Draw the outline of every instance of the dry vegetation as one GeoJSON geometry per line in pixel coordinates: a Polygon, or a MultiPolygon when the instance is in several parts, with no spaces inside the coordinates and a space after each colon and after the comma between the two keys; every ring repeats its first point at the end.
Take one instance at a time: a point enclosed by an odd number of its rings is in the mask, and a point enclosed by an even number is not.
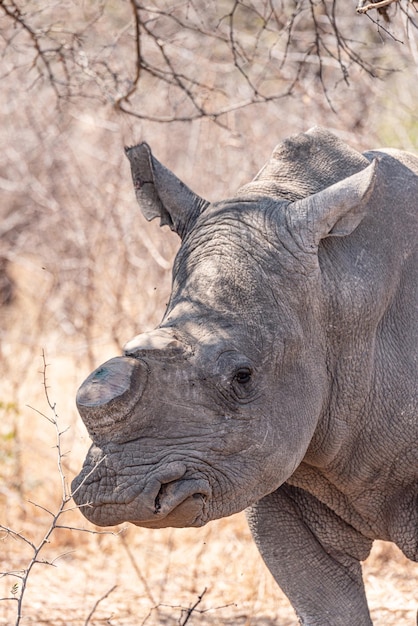
{"type": "MultiPolygon", "coordinates": [[[[138,78],[133,50],[138,50],[133,9],[138,3],[99,2],[31,3],[0,2],[0,31],[3,37],[0,94],[2,156],[0,166],[0,524],[17,534],[0,532],[0,572],[0,598],[16,598],[0,601],[0,624],[15,625],[22,583],[18,575],[30,565],[35,547],[40,545],[62,503],[63,474],[68,482],[79,469],[89,442],[74,406],[75,389],[94,366],[117,353],[128,338],[159,323],[170,288],[170,268],[178,243],[174,235],[141,218],[134,197],[122,145],[146,139],[157,156],[200,194],[212,200],[229,194],[256,173],[278,140],[316,124],[326,125],[358,148],[387,144],[412,150],[417,148],[418,130],[417,30],[409,23],[409,38],[402,8],[389,5],[390,23],[357,15],[342,23],[351,45],[367,64],[363,68],[333,48],[324,13],[315,14],[323,27],[321,43],[309,53],[307,12],[289,28],[290,10],[283,33],[293,34],[299,48],[288,49],[289,65],[282,65],[284,49],[275,41],[272,21],[255,43],[249,4],[264,10],[275,3],[218,2],[225,15],[233,13],[237,32],[235,55],[228,56],[226,42],[232,19],[220,21],[218,40],[194,31],[190,40],[184,30],[185,14],[177,13],[184,22],[158,22],[154,12],[148,15],[148,28],[171,39],[165,50],[179,55],[175,69],[187,74],[192,97],[176,84],[164,82],[159,39],[142,31],[142,57],[153,70],[138,78]],[[17,3],[36,29],[53,10],[56,25],[36,40],[41,49],[60,41],[62,57],[71,49],[74,65],[51,61],[55,82],[51,85],[45,63],[33,47],[34,39],[7,20],[1,6],[17,7],[17,3]],[[198,115],[194,122],[175,121],[200,109],[229,111],[218,116],[198,115]],[[400,70],[373,80],[367,70],[389,65],[400,70]],[[42,349],[49,365],[46,370],[51,406],[46,402],[42,349]],[[58,466],[55,414],[59,423],[62,475],[58,466]],[[260,70],[260,59],[274,42],[276,51],[260,70]],[[153,115],[175,120],[161,125],[148,119],[153,115]],[[79,39],[69,36],[81,24],[85,30],[79,39]],[[66,92],[65,77],[71,78],[71,93],[66,92]],[[350,78],[346,80],[341,66],[350,68],[350,78]],[[204,90],[196,79],[209,81],[204,90]]],[[[195,530],[116,529],[115,534],[91,534],[77,530],[56,529],[45,544],[29,576],[22,607],[22,623],[80,626],[106,624],[117,626],[193,624],[243,626],[295,625],[294,613],[265,568],[251,540],[242,514],[195,530]]],[[[393,547],[378,542],[364,568],[373,619],[378,626],[404,626],[416,624],[418,566],[409,562],[393,547]]],[[[93,530],[76,510],[62,514],[56,524],[93,530]]],[[[306,7],[320,9],[333,3],[308,2],[306,7]]],[[[197,23],[191,3],[181,3],[197,23]]],[[[304,3],[276,3],[288,9],[304,3]]],[[[149,4],[166,10],[163,0],[149,4]]]]}

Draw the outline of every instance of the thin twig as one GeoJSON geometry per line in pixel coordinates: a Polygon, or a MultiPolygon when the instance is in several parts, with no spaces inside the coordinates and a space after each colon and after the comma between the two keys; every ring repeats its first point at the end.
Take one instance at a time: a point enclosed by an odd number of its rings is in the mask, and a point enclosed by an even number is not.
{"type": "Polygon", "coordinates": [[[99,604],[107,598],[117,587],[117,585],[115,585],[110,589],[101,597],[96,601],[84,624],[84,626],[88,626],[90,622],[90,620],[94,614],[99,604]]]}
{"type": "Polygon", "coordinates": [[[399,2],[399,0],[382,0],[375,2],[371,2],[365,5],[361,1],[359,4],[356,9],[356,12],[360,14],[364,14],[371,10],[372,9],[377,9],[389,6],[391,4],[397,2],[399,2]]]}
{"type": "MultiPolygon", "coordinates": [[[[332,109],[329,85],[334,82],[331,71],[325,71],[328,59],[335,59],[346,83],[353,68],[359,67],[375,78],[379,73],[373,54],[369,63],[363,52],[355,52],[360,42],[350,42],[340,26],[338,3],[324,0],[295,0],[292,14],[287,18],[278,11],[273,0],[265,0],[259,5],[241,0],[230,2],[223,16],[209,9],[201,10],[196,3],[177,3],[175,10],[142,5],[141,0],[128,0],[131,18],[116,38],[107,39],[94,54],[85,44],[85,33],[103,17],[103,0],[91,21],[79,28],[76,21],[63,31],[64,41],[57,41],[57,31],[46,19],[40,26],[30,12],[21,10],[16,0],[0,1],[0,14],[4,14],[11,27],[1,34],[9,47],[20,32],[26,34],[32,53],[28,65],[30,70],[35,69],[37,80],[44,77],[54,90],[58,98],[79,96],[111,100],[118,111],[133,117],[161,123],[176,121],[187,122],[207,118],[222,128],[230,130],[223,120],[227,113],[263,102],[276,102],[293,94],[295,84],[303,87],[304,75],[294,53],[303,55],[315,45],[317,71],[324,95],[332,109]],[[241,89],[231,90],[219,81],[204,81],[201,76],[216,74],[216,63],[229,63],[234,78],[231,84],[236,85],[245,80],[248,98],[239,102],[241,89]],[[143,93],[143,80],[150,76],[157,87],[167,89],[161,112],[155,112],[152,99],[146,104],[147,94],[143,93]],[[273,51],[279,40],[283,41],[281,62],[273,67],[273,51]],[[123,58],[112,60],[109,51],[118,49],[131,58],[132,63],[126,65],[123,58]],[[277,91],[267,97],[265,78],[269,85],[278,84],[277,91]],[[286,63],[292,72],[284,77],[282,70],[286,63]],[[122,33],[130,48],[122,48],[122,33]],[[225,101],[231,102],[228,109],[222,108],[225,101]],[[248,21],[241,16],[253,12],[248,21]],[[188,105],[182,105],[185,96],[188,105]]],[[[400,9],[399,14],[406,17],[406,25],[416,26],[409,7],[416,7],[410,0],[357,0],[357,13],[371,16],[374,8],[385,17],[387,7],[395,3],[400,9]]],[[[379,23],[377,29],[397,40],[379,23]]],[[[352,25],[357,18],[353,12],[352,25]]]]}
{"type": "MultiPolygon", "coordinates": [[[[0,574],[0,576],[12,576],[19,579],[20,583],[13,585],[11,598],[0,598],[0,600],[16,600],[17,608],[15,626],[19,626],[23,618],[23,605],[26,592],[33,568],[38,565],[56,566],[56,561],[66,555],[62,553],[50,561],[40,556],[45,546],[50,543],[52,535],[58,528],[88,532],[95,534],[117,534],[110,531],[89,531],[62,525],[58,523],[62,515],[75,508],[82,508],[67,506],[72,497],[66,481],[62,461],[64,455],[62,451],[62,436],[67,429],[61,430],[59,426],[59,420],[56,410],[56,405],[49,396],[46,371],[48,366],[43,350],[42,357],[43,367],[42,372],[44,392],[50,409],[52,413],[52,417],[47,416],[35,409],[34,410],[54,426],[56,435],[57,466],[61,484],[61,502],[56,513],[46,507],[31,501],[29,502],[49,515],[51,519],[44,535],[40,542],[36,544],[20,533],[0,524],[0,531],[6,532],[4,539],[8,536],[25,543],[32,549],[32,555],[26,568],[19,572],[7,572],[0,574]]],[[[100,602],[113,591],[114,586],[108,593],[97,601],[86,621],[86,625],[100,602]]],[[[84,481],[92,474],[106,457],[103,457],[86,476],[84,481]]]]}
{"type": "Polygon", "coordinates": [[[184,620],[183,621],[179,621],[179,626],[185,626],[186,624],[189,620],[193,612],[200,603],[202,600],[204,596],[207,591],[207,588],[204,588],[203,592],[199,595],[197,600],[193,606],[186,610],[186,616],[184,620]]]}
{"type": "Polygon", "coordinates": [[[34,61],[35,65],[36,58],[40,58],[43,63],[48,75],[49,82],[57,97],[59,97],[59,93],[56,85],[56,81],[51,64],[47,56],[47,51],[43,50],[39,42],[39,36],[37,32],[30,27],[17,5],[13,1],[12,6],[14,10],[10,7],[6,6],[4,2],[0,2],[0,6],[8,17],[12,19],[17,24],[28,34],[33,43],[33,46],[37,54],[37,56],[34,61]]]}
{"type": "MultiPolygon", "coordinates": [[[[123,527],[119,532],[109,531],[100,531],[91,529],[76,527],[57,524],[55,529],[60,529],[77,532],[82,532],[95,535],[110,535],[117,536],[125,530],[123,527]]],[[[66,512],[70,509],[66,509],[65,513],[66,512]]],[[[73,508],[79,508],[78,506],[73,508]]]]}
{"type": "Polygon", "coordinates": [[[126,540],[125,534],[121,532],[119,535],[120,540],[127,554],[133,568],[144,588],[148,597],[153,604],[157,603],[156,602],[146,580],[145,576],[142,573],[138,566],[130,548],[126,540]]]}
{"type": "Polygon", "coordinates": [[[36,548],[35,544],[26,538],[25,536],[18,532],[14,531],[6,526],[0,525],[0,530],[2,530],[13,537],[17,539],[19,539],[28,544],[32,549],[36,549],[36,548]]]}
{"type": "Polygon", "coordinates": [[[129,97],[134,94],[138,86],[141,75],[142,66],[141,45],[141,24],[139,12],[139,8],[134,0],[130,0],[131,5],[134,18],[135,32],[135,75],[127,92],[115,101],[115,108],[120,109],[121,102],[129,102],[129,97]]]}

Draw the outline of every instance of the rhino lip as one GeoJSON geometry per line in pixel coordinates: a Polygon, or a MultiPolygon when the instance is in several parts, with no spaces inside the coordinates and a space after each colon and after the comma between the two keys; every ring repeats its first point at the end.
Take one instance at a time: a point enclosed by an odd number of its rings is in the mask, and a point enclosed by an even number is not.
{"type": "MultiPolygon", "coordinates": [[[[138,488],[127,494],[124,483],[104,494],[95,493],[93,498],[89,498],[87,492],[79,494],[80,482],[80,476],[73,481],[74,492],[73,496],[77,505],[83,507],[83,514],[92,522],[99,525],[113,525],[126,521],[142,526],[154,527],[155,524],[176,525],[184,520],[184,525],[202,525],[198,522],[203,516],[206,505],[211,496],[211,488],[208,479],[202,475],[187,472],[186,464],[175,462],[163,471],[158,472],[138,488]],[[167,524],[163,523],[167,517],[167,524]]],[[[97,475],[95,472],[94,479],[87,476],[80,483],[86,487],[97,482],[97,475]]]]}

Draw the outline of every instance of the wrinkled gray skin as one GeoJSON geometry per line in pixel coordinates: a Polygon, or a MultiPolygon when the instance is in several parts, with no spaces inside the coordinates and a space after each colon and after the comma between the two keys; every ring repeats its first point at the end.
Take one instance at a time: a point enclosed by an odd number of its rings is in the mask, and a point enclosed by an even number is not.
{"type": "Polygon", "coordinates": [[[392,149],[359,154],[327,131],[316,128],[280,144],[257,177],[228,200],[212,204],[195,195],[157,161],[146,144],[127,149],[138,201],[147,219],[159,217],[181,236],[182,244],[175,262],[172,294],[164,317],[157,330],[137,336],[125,346],[124,356],[107,361],[87,379],[78,392],[78,406],[93,442],[81,472],[73,484],[74,498],[86,517],[97,525],[113,525],[126,520],[147,528],[197,526],[248,508],[249,525],[267,566],[294,606],[301,623],[311,626],[371,625],[359,562],[367,557],[374,539],[393,540],[411,560],[418,560],[418,423],[417,419],[418,303],[418,158],[392,149]]]}

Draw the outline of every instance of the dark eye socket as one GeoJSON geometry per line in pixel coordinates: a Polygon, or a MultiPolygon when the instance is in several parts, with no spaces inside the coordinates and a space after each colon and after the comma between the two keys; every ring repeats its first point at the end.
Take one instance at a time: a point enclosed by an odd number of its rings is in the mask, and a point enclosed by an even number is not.
{"type": "Polygon", "coordinates": [[[236,382],[241,385],[247,384],[250,381],[252,373],[251,369],[248,367],[242,367],[236,372],[235,377],[236,382]]]}

